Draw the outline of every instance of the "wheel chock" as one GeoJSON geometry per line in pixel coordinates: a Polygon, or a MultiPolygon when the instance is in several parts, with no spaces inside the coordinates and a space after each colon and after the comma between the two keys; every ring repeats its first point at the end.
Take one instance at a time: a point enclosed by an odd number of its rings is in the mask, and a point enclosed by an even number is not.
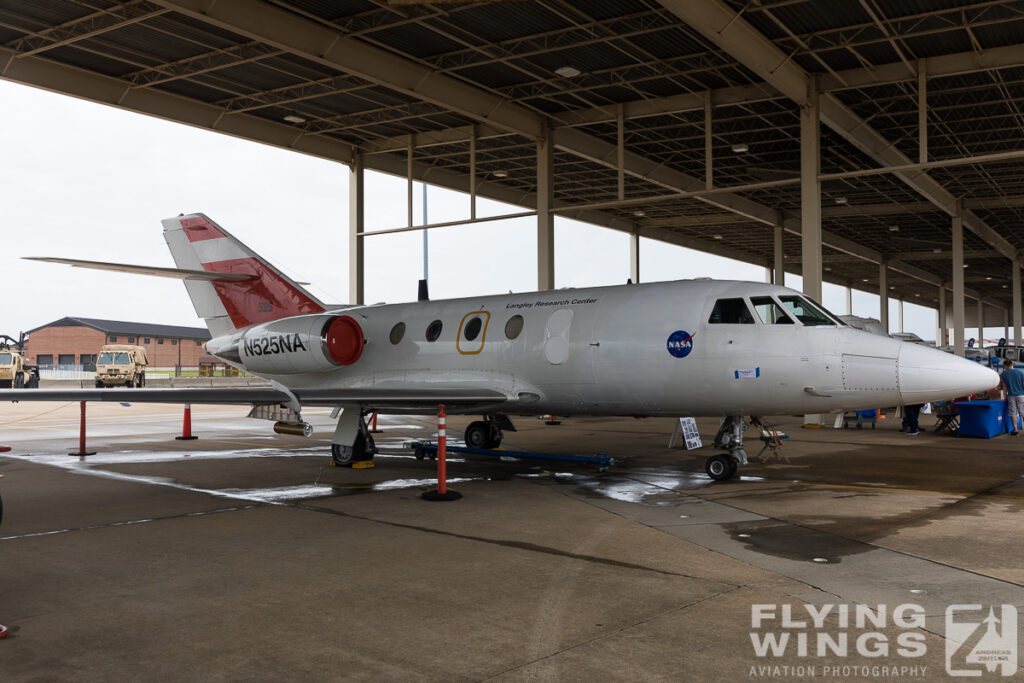
{"type": "Polygon", "coordinates": [[[12,447],[8,446],[0,445],[0,452],[8,452],[12,450],[12,447]]]}
{"type": "Polygon", "coordinates": [[[375,466],[372,460],[364,460],[362,461],[357,461],[352,463],[351,468],[354,469],[365,469],[374,468],[375,466]]]}
{"type": "Polygon", "coordinates": [[[2,638],[8,635],[9,631],[9,630],[6,626],[0,625],[0,638],[2,638]]]}

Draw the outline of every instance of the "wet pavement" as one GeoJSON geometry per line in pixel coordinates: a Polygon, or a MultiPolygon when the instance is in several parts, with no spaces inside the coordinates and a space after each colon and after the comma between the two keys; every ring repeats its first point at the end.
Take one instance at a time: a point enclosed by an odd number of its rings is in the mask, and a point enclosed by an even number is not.
{"type": "MultiPolygon", "coordinates": [[[[431,419],[382,416],[375,468],[334,468],[326,454],[333,426],[327,410],[309,410],[305,417],[317,428],[313,439],[274,435],[268,422],[246,419],[244,408],[193,407],[194,442],[176,441],[182,410],[175,406],[89,405],[89,457],[68,457],[77,446],[78,404],[0,404],[0,442],[13,448],[0,456],[4,517],[0,532],[0,621],[12,630],[0,643],[0,680],[161,678],[225,680],[372,679],[710,679],[762,677],[757,666],[879,665],[880,659],[852,651],[846,656],[758,656],[750,638],[752,605],[919,605],[924,616],[918,632],[928,651],[916,658],[888,654],[885,665],[927,667],[902,680],[945,678],[946,606],[967,603],[1024,606],[1024,552],[1017,541],[1024,504],[1024,438],[962,439],[925,432],[915,438],[899,433],[890,419],[874,430],[801,430],[799,418],[777,418],[791,437],[781,449],[785,459],[744,467],[735,481],[714,484],[703,472],[703,459],[715,451],[667,449],[671,420],[578,418],[553,427],[533,418],[519,418],[503,444],[508,449],[577,455],[610,454],[617,463],[605,472],[592,465],[473,455],[449,457],[449,485],[465,496],[455,503],[428,503],[418,496],[435,485],[435,462],[416,459],[408,445],[436,434],[431,419]]],[[[710,443],[718,422],[697,420],[705,443],[710,443]]],[[[470,418],[449,417],[449,434],[458,435],[470,418]]]]}

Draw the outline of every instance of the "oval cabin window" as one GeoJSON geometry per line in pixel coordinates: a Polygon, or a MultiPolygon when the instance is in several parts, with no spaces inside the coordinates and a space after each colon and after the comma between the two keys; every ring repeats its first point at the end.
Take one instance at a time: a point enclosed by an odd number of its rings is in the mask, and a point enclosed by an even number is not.
{"type": "Polygon", "coordinates": [[[397,322],[392,329],[390,333],[390,342],[394,345],[398,345],[405,335],[406,326],[404,322],[397,322]]]}
{"type": "Polygon", "coordinates": [[[479,336],[482,325],[482,320],[478,317],[474,317],[467,322],[464,327],[464,336],[467,341],[473,341],[479,336]]]}
{"type": "Polygon", "coordinates": [[[441,333],[443,326],[442,322],[439,320],[435,320],[431,322],[426,331],[426,338],[428,342],[433,342],[437,340],[441,333]]]}
{"type": "Polygon", "coordinates": [[[516,339],[520,334],[523,328],[524,322],[523,316],[519,315],[513,315],[507,322],[505,328],[505,334],[508,339],[516,339]]]}

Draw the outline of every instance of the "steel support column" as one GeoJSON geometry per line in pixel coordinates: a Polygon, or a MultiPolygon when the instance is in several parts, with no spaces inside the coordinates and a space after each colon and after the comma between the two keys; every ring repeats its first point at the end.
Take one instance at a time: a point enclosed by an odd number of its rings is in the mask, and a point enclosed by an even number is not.
{"type": "Polygon", "coordinates": [[[846,315],[853,315],[852,300],[852,286],[847,285],[846,290],[846,315]]]}
{"type": "Polygon", "coordinates": [[[773,240],[774,252],[773,284],[785,287],[784,245],[783,238],[784,230],[782,224],[776,224],[773,230],[774,236],[773,240]]]}
{"type": "Polygon", "coordinates": [[[980,295],[977,300],[977,344],[978,348],[982,348],[984,345],[984,306],[982,297],[980,295]]]}
{"type": "Polygon", "coordinates": [[[898,303],[898,330],[901,334],[905,332],[904,325],[904,300],[899,298],[898,303]]]}
{"type": "Polygon", "coordinates": [[[890,333],[888,302],[887,262],[883,259],[879,266],[879,288],[880,310],[880,319],[883,329],[886,334],[890,333]]]}
{"type": "Polygon", "coordinates": [[[808,82],[807,103],[800,106],[801,157],[801,259],[803,286],[803,292],[817,301],[821,301],[822,269],[821,187],[818,177],[820,170],[820,131],[818,97],[812,77],[808,82]]]}
{"type": "Polygon", "coordinates": [[[937,328],[936,346],[948,346],[947,306],[946,293],[946,288],[944,284],[939,286],[939,300],[937,328]]]}
{"type": "Polygon", "coordinates": [[[551,135],[549,134],[537,143],[537,221],[538,290],[549,290],[554,288],[554,215],[551,210],[553,206],[553,147],[551,135]]]}
{"type": "Polygon", "coordinates": [[[1012,265],[1012,312],[1013,336],[1013,343],[1019,346],[1024,344],[1024,340],[1022,340],[1022,313],[1021,290],[1021,264],[1019,260],[1013,260],[1012,265]]]}
{"type": "Polygon", "coordinates": [[[635,284],[640,283],[640,235],[636,232],[630,234],[630,280],[635,284]]]}
{"type": "Polygon", "coordinates": [[[350,167],[349,190],[350,227],[349,232],[349,302],[361,306],[364,302],[365,283],[364,258],[365,189],[365,174],[364,163],[362,155],[356,154],[350,167]]]}
{"type": "Polygon", "coordinates": [[[965,328],[965,310],[963,260],[963,222],[958,210],[952,218],[952,254],[953,306],[953,350],[956,355],[964,356],[965,328]]]}

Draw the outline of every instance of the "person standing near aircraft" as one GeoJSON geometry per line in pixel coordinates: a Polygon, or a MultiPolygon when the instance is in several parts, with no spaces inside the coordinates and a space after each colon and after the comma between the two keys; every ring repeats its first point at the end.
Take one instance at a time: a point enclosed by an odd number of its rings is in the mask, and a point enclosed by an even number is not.
{"type": "Polygon", "coordinates": [[[908,404],[903,406],[904,416],[904,423],[906,434],[913,436],[919,434],[919,417],[923,404],[908,404]]]}
{"type": "Polygon", "coordinates": [[[1015,368],[1013,360],[1007,359],[1003,362],[1004,370],[1000,377],[1000,387],[1005,389],[1007,393],[1006,399],[1012,435],[1018,435],[1018,421],[1020,416],[1024,415],[1024,371],[1015,368]]]}

